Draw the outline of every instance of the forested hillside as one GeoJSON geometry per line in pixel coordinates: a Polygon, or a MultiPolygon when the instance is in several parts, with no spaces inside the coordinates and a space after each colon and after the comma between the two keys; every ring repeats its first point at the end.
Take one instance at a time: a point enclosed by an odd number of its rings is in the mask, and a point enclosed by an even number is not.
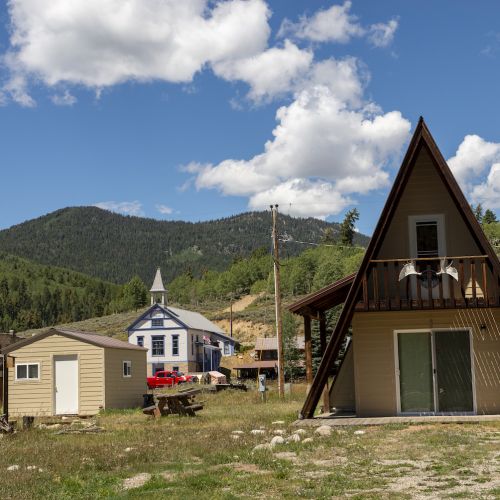
{"type": "MultiPolygon", "coordinates": [[[[0,232],[0,250],[44,264],[66,267],[96,277],[117,283],[124,283],[137,274],[147,283],[151,282],[156,267],[161,266],[164,278],[168,281],[189,271],[195,277],[200,277],[208,270],[223,271],[234,261],[247,256],[260,247],[270,247],[271,235],[271,215],[267,212],[252,212],[217,220],[194,223],[179,221],[166,221],[119,215],[94,207],[74,207],[60,210],[9,228],[0,232]]],[[[334,239],[338,236],[339,224],[326,222],[311,218],[303,219],[280,215],[279,232],[287,239],[318,243],[329,227],[334,239]]],[[[288,243],[286,247],[289,256],[298,255],[305,247],[299,244],[288,243]]],[[[366,245],[368,238],[360,234],[355,234],[354,244],[366,245]]]]}
{"type": "Polygon", "coordinates": [[[132,308],[131,301],[124,298],[124,287],[87,276],[70,270],[37,264],[18,257],[0,252],[0,331],[23,330],[90,318],[108,313],[132,308]]]}

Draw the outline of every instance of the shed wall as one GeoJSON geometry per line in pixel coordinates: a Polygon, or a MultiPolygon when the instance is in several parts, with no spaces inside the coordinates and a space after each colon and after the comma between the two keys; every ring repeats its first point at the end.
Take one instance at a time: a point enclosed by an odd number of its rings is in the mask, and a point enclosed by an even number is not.
{"type": "Polygon", "coordinates": [[[357,416],[388,416],[397,414],[396,392],[397,388],[394,349],[394,330],[423,329],[472,328],[473,362],[477,410],[477,414],[491,414],[500,413],[500,308],[477,309],[449,309],[418,311],[363,312],[354,314],[352,324],[353,328],[354,368],[356,403],[357,416]]]}
{"type": "Polygon", "coordinates": [[[335,408],[338,410],[354,411],[355,409],[354,369],[353,354],[352,342],[351,342],[345,355],[345,357],[340,370],[330,390],[330,406],[335,408]]]}
{"type": "Polygon", "coordinates": [[[53,357],[59,355],[77,355],[79,368],[79,415],[92,415],[97,413],[103,404],[104,391],[103,380],[103,349],[93,345],[59,335],[52,335],[9,353],[9,356],[14,357],[17,362],[27,362],[40,363],[40,381],[15,381],[15,368],[9,369],[9,414],[13,416],[50,416],[54,414],[54,384],[53,357]]]}
{"type": "Polygon", "coordinates": [[[147,368],[146,351],[125,349],[107,349],[105,353],[105,408],[133,408],[142,406],[143,400],[142,396],[146,391],[147,368]],[[123,361],[131,361],[131,377],[123,377],[123,361]]]}

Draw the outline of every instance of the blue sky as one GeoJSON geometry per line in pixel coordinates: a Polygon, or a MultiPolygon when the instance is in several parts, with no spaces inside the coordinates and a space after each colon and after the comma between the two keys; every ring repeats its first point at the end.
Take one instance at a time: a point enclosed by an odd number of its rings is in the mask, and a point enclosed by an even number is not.
{"type": "Polygon", "coordinates": [[[1,174],[0,229],[66,206],[97,205],[118,211],[162,219],[202,220],[223,217],[278,202],[285,213],[340,220],[347,209],[357,206],[361,214],[359,229],[369,235],[373,228],[418,116],[422,114],[470,201],[500,210],[500,115],[499,111],[500,9],[499,2],[433,1],[412,2],[355,0],[351,2],[235,0],[225,2],[146,0],[11,0],[0,8],[0,170],[1,174]]]}

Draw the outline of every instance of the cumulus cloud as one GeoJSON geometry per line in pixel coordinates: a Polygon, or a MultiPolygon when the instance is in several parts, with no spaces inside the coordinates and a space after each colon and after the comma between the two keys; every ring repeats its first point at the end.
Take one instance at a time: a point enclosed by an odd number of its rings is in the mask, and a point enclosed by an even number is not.
{"type": "Polygon", "coordinates": [[[51,100],[55,105],[62,106],[73,106],[77,101],[76,97],[71,94],[68,90],[65,90],[63,94],[56,94],[51,96],[51,100]]]}
{"type": "Polygon", "coordinates": [[[454,156],[448,159],[448,163],[457,180],[466,194],[473,203],[480,203],[487,208],[496,209],[500,209],[500,143],[489,142],[477,135],[467,135],[459,146],[454,156]]]}
{"type": "Polygon", "coordinates": [[[458,182],[467,190],[469,182],[474,178],[484,173],[486,168],[496,161],[500,161],[500,144],[486,141],[477,135],[466,135],[464,139],[458,148],[454,156],[448,159],[448,163],[458,182]]]}
{"type": "Polygon", "coordinates": [[[385,23],[378,23],[371,25],[368,31],[368,40],[376,47],[385,47],[389,46],[392,42],[399,23],[397,19],[392,19],[385,23]]]}
{"type": "Polygon", "coordinates": [[[353,15],[349,12],[352,5],[352,1],[345,1],[343,5],[333,5],[329,8],[324,10],[319,10],[310,17],[302,16],[298,22],[294,23],[287,19],[284,20],[279,31],[279,36],[292,35],[297,38],[320,42],[333,41],[331,42],[348,43],[353,36],[361,36],[366,32],[357,21],[357,17],[353,15]]]}
{"type": "Polygon", "coordinates": [[[106,210],[126,215],[139,216],[143,216],[144,212],[142,208],[142,204],[137,200],[135,201],[126,201],[122,202],[108,201],[96,203],[94,206],[106,210]]]}
{"type": "Polygon", "coordinates": [[[376,23],[364,28],[358,21],[358,17],[350,13],[352,1],[346,1],[341,5],[333,5],[327,9],[317,11],[311,17],[303,16],[295,23],[287,19],[282,22],[278,35],[282,37],[289,36],[298,39],[303,39],[315,42],[327,42],[348,43],[352,38],[366,36],[367,40],[375,47],[386,47],[391,44],[398,26],[398,20],[394,18],[385,23],[376,23]]]}
{"type": "Polygon", "coordinates": [[[286,39],[283,48],[274,47],[254,56],[237,60],[227,60],[214,64],[214,72],[219,76],[229,81],[238,80],[244,81],[249,84],[251,88],[248,97],[256,101],[271,97],[287,92],[293,87],[296,80],[308,70],[313,60],[313,55],[311,51],[301,49],[286,39]]]}
{"type": "MultiPolygon", "coordinates": [[[[49,0],[10,0],[8,6],[11,22],[10,51],[4,56],[4,63],[10,70],[12,75],[31,76],[50,86],[63,82],[98,88],[133,80],[143,81],[160,80],[171,82],[190,82],[195,74],[205,66],[225,60],[249,57],[265,50],[270,32],[268,21],[270,11],[264,0],[232,0],[214,3],[204,0],[127,0],[49,0]]],[[[5,90],[15,98],[20,81],[12,78],[5,90]]]]}
{"type": "Polygon", "coordinates": [[[389,178],[386,166],[401,149],[408,137],[411,124],[397,111],[373,114],[378,109],[372,106],[353,107],[344,99],[340,99],[331,88],[318,84],[299,91],[290,105],[280,107],[276,114],[277,125],[272,133],[273,138],[264,145],[264,151],[247,160],[229,159],[215,165],[192,164],[185,169],[195,175],[195,184],[198,189],[207,188],[216,189],[226,195],[248,196],[250,207],[264,206],[272,201],[273,196],[283,200],[293,200],[290,212],[298,215],[313,214],[319,217],[342,210],[351,200],[346,196],[355,193],[364,193],[386,186],[389,178]],[[304,202],[302,206],[297,201],[302,195],[304,202]],[[337,200],[326,201],[332,194],[337,200]]]}
{"type": "Polygon", "coordinates": [[[158,212],[163,215],[168,215],[172,214],[174,210],[170,207],[166,205],[162,204],[156,204],[156,206],[155,207],[158,212]]]}

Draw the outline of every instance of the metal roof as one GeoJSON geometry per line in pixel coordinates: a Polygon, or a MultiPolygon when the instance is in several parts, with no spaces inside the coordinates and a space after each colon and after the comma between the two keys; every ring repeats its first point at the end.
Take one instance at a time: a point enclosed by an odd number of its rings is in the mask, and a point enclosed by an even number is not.
{"type": "Polygon", "coordinates": [[[187,326],[192,329],[200,330],[214,333],[226,336],[226,333],[219,327],[205,317],[201,314],[196,312],[185,310],[170,306],[160,306],[168,312],[173,313],[174,316],[187,326]]]}
{"type": "Polygon", "coordinates": [[[147,349],[133,344],[100,334],[89,332],[66,330],[54,328],[51,328],[46,331],[39,333],[15,343],[2,350],[3,353],[8,353],[47,337],[51,335],[60,335],[104,348],[126,349],[133,350],[147,350],[147,349]]]}
{"type": "Polygon", "coordinates": [[[151,286],[150,292],[166,292],[162,279],[161,272],[160,268],[158,266],[155,276],[152,287],[151,286]]]}
{"type": "MultiPolygon", "coordinates": [[[[277,337],[261,337],[256,339],[255,348],[256,351],[277,350],[277,337]]],[[[296,348],[303,350],[305,345],[304,341],[304,337],[296,337],[296,348]]]]}

